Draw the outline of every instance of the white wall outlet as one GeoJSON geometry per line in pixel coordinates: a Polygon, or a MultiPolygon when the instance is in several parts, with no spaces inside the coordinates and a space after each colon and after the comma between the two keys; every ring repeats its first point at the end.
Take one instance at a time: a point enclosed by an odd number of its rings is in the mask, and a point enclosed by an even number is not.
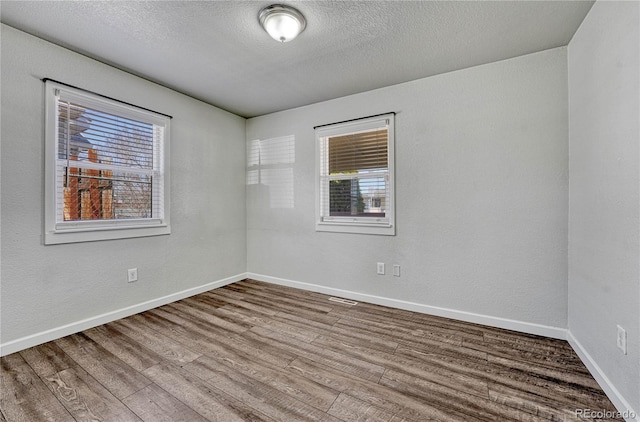
{"type": "Polygon", "coordinates": [[[384,275],[385,273],[385,264],[380,262],[378,262],[377,265],[377,274],[380,275],[384,275]]]}
{"type": "Polygon", "coordinates": [[[137,268],[131,268],[133,269],[128,269],[128,281],[129,283],[134,282],[138,280],[138,277],[137,268]]]}
{"type": "Polygon", "coordinates": [[[393,276],[398,277],[400,277],[400,265],[396,264],[394,264],[393,267],[393,276]]]}
{"type": "Polygon", "coordinates": [[[617,333],[616,344],[619,349],[626,355],[627,353],[627,335],[626,330],[621,327],[622,326],[617,325],[617,333]]]}

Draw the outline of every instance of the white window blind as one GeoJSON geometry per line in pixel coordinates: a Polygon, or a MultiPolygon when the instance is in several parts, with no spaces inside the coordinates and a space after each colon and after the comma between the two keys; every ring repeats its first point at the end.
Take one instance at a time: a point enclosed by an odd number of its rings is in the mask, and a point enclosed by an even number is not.
{"type": "MultiPolygon", "coordinates": [[[[47,146],[53,157],[47,159],[53,167],[53,179],[50,188],[53,196],[45,223],[50,243],[60,243],[53,240],[55,234],[88,231],[146,228],[154,226],[168,226],[166,197],[165,148],[168,136],[169,117],[161,115],[48,81],[47,146]]],[[[135,235],[150,235],[149,230],[140,232],[135,235]]],[[[79,241],[77,236],[66,236],[73,241],[79,241]]],[[[91,240],[99,240],[100,236],[89,236],[91,240]]],[[[120,232],[116,237],[131,237],[120,232]]],[[[103,238],[115,238],[111,235],[103,238]]]]}
{"type": "Polygon", "coordinates": [[[321,127],[317,129],[319,181],[317,229],[323,231],[342,231],[378,234],[394,234],[393,219],[393,114],[321,127]]]}

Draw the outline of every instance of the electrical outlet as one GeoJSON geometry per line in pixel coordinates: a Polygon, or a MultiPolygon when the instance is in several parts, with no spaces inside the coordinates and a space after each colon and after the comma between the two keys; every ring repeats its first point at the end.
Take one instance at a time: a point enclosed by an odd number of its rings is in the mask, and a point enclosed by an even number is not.
{"type": "Polygon", "coordinates": [[[138,277],[137,268],[131,268],[133,269],[128,269],[128,281],[129,283],[134,282],[138,280],[138,277]]]}
{"type": "Polygon", "coordinates": [[[400,265],[396,264],[394,264],[393,267],[393,276],[398,277],[400,277],[400,265]]]}
{"type": "Polygon", "coordinates": [[[385,264],[380,262],[378,262],[377,265],[377,274],[380,275],[384,275],[385,273],[385,264]]]}
{"type": "Polygon", "coordinates": [[[622,326],[617,325],[617,336],[616,343],[618,348],[626,355],[627,353],[627,335],[626,330],[621,327],[622,326]]]}

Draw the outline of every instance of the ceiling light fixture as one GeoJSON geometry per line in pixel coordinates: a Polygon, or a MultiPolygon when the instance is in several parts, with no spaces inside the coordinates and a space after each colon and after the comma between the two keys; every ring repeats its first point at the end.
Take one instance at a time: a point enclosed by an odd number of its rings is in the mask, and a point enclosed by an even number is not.
{"type": "Polygon", "coordinates": [[[306,28],[306,21],[303,15],[296,9],[289,6],[279,4],[275,4],[266,7],[261,10],[259,14],[259,21],[268,34],[277,41],[282,42],[289,42],[298,36],[306,28]]]}

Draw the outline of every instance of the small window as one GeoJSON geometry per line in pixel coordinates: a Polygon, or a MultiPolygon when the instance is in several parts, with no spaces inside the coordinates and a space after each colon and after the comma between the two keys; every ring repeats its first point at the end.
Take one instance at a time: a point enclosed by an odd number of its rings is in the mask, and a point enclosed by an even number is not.
{"type": "Polygon", "coordinates": [[[67,243],[157,235],[170,233],[168,209],[168,179],[166,157],[169,138],[169,117],[50,81],[46,81],[46,134],[45,244],[67,243]]]}
{"type": "Polygon", "coordinates": [[[393,167],[394,131],[394,114],[388,114],[354,121],[316,127],[318,188],[316,231],[326,231],[371,234],[395,235],[394,204],[394,171],[393,167]]]}

